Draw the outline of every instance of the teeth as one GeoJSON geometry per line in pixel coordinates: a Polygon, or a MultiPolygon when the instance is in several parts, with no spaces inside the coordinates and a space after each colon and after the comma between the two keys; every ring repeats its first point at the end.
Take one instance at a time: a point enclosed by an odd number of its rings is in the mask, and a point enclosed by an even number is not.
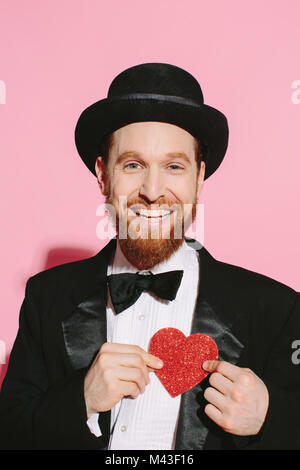
{"type": "Polygon", "coordinates": [[[149,218],[152,218],[165,217],[171,213],[171,211],[169,210],[149,210],[141,209],[135,213],[138,215],[149,218]]]}
{"type": "Polygon", "coordinates": [[[173,211],[174,210],[166,209],[144,209],[143,207],[139,206],[134,206],[134,205],[129,208],[129,215],[135,215],[146,218],[151,218],[155,219],[162,218],[160,219],[165,218],[170,215],[173,211]]]}

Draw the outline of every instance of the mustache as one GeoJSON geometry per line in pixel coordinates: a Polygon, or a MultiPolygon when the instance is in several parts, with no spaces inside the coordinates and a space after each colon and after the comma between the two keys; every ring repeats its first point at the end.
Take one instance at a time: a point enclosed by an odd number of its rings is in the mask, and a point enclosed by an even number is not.
{"type": "Polygon", "coordinates": [[[150,203],[141,198],[138,197],[127,201],[126,207],[129,208],[135,206],[135,207],[139,207],[139,206],[147,210],[150,210],[154,208],[168,208],[170,209],[175,206],[180,206],[180,207],[184,204],[178,200],[171,200],[167,198],[163,197],[152,203],[150,203]]]}

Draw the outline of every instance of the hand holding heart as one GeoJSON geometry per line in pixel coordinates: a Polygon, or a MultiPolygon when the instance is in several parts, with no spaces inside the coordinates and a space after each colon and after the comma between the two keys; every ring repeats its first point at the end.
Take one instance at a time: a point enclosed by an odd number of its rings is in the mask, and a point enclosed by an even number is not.
{"type": "Polygon", "coordinates": [[[124,397],[136,398],[139,394],[144,393],[146,386],[149,382],[149,373],[157,368],[161,368],[163,365],[159,359],[148,353],[138,346],[106,342],[101,347],[85,377],[84,384],[84,395],[87,415],[88,419],[93,413],[108,411],[124,397]]]}
{"type": "Polygon", "coordinates": [[[227,432],[238,435],[256,435],[261,428],[266,416],[269,400],[268,391],[261,379],[248,369],[242,368],[224,361],[218,361],[218,349],[216,344],[210,336],[197,333],[187,337],[179,330],[172,328],[162,328],[152,338],[149,349],[152,354],[162,359],[164,363],[164,368],[154,371],[170,394],[174,397],[185,392],[200,382],[210,373],[209,382],[211,386],[205,390],[204,397],[209,402],[204,411],[213,421],[227,432]]]}
{"type": "Polygon", "coordinates": [[[209,402],[205,408],[205,412],[213,421],[227,432],[237,435],[256,435],[260,430],[264,422],[268,408],[269,402],[269,396],[267,388],[261,379],[250,369],[242,368],[224,361],[211,360],[213,361],[205,361],[202,366],[206,371],[211,373],[209,380],[211,387],[206,388],[204,395],[205,399],[209,402]]]}
{"type": "Polygon", "coordinates": [[[93,413],[109,410],[124,397],[136,398],[139,394],[144,392],[146,386],[149,382],[149,372],[154,371],[171,396],[175,397],[192,388],[200,382],[209,374],[210,387],[206,388],[204,396],[208,403],[204,410],[208,417],[227,432],[237,435],[254,435],[259,432],[264,422],[268,408],[269,400],[268,390],[262,380],[249,369],[242,368],[224,361],[217,361],[218,353],[216,344],[209,336],[202,334],[195,334],[186,338],[181,331],[171,328],[165,328],[158,331],[152,338],[148,353],[138,346],[110,343],[105,343],[101,348],[85,378],[84,387],[84,393],[88,418],[93,413]]]}

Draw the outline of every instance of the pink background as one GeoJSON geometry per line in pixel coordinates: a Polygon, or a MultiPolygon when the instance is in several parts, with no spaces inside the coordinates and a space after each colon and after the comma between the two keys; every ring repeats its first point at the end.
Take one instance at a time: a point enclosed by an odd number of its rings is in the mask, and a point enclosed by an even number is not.
{"type": "MultiPolygon", "coordinates": [[[[205,102],[222,110],[229,117],[230,139],[227,155],[218,172],[207,181],[200,202],[205,204],[205,245],[215,258],[266,274],[300,291],[299,152],[300,93],[291,87],[300,77],[299,62],[300,44],[300,0],[279,1],[201,0],[115,0],[108,2],[92,0],[26,0],[2,0],[0,20],[0,78],[6,85],[6,104],[0,104],[1,246],[1,297],[0,340],[6,345],[7,361],[18,327],[19,311],[28,277],[48,267],[92,255],[99,251],[107,242],[96,237],[96,209],[102,201],[94,176],[85,168],[76,152],[73,136],[75,124],[81,111],[91,103],[106,96],[109,83],[119,72],[132,65],[150,61],[168,62],[183,67],[197,77],[203,89],[205,102]]],[[[6,369],[5,363],[0,373],[1,381],[6,369]]]]}

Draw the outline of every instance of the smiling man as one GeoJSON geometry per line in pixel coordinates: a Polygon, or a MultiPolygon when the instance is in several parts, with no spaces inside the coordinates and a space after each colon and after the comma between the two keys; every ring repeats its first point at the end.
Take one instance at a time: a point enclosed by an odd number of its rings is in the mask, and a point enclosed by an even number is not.
{"type": "Polygon", "coordinates": [[[83,161],[96,178],[114,216],[117,236],[99,253],[88,259],[55,267],[32,276],[28,281],[20,315],[20,324],[0,398],[1,449],[140,449],[153,450],[190,449],[296,449],[300,447],[299,417],[300,376],[291,359],[292,345],[300,329],[299,293],[265,276],[215,260],[200,243],[184,237],[196,214],[198,199],[205,180],[217,170],[225,156],[228,140],[228,122],[221,112],[205,104],[200,86],[196,79],[183,69],[169,64],[149,63],[132,67],[119,74],[112,82],[107,97],[84,109],[77,123],[75,137],[78,151],[83,161]],[[211,336],[218,346],[219,359],[201,364],[208,374],[205,380],[178,396],[172,398],[154,372],[164,368],[162,361],[149,353],[149,342],[158,329],[177,328],[186,335],[201,333],[211,336]]]}
{"type": "Polygon", "coordinates": [[[106,195],[106,202],[113,207],[116,217],[116,226],[120,247],[132,264],[140,269],[148,269],[165,260],[183,244],[185,232],[196,215],[196,205],[204,180],[205,164],[201,159],[200,144],[190,133],[175,125],[159,122],[142,122],[126,125],[108,137],[110,152],[106,164],[101,156],[97,158],[95,169],[102,192],[106,195]],[[120,236],[120,228],[125,226],[124,236],[120,236]],[[134,147],[134,151],[126,150],[134,147]]]}

